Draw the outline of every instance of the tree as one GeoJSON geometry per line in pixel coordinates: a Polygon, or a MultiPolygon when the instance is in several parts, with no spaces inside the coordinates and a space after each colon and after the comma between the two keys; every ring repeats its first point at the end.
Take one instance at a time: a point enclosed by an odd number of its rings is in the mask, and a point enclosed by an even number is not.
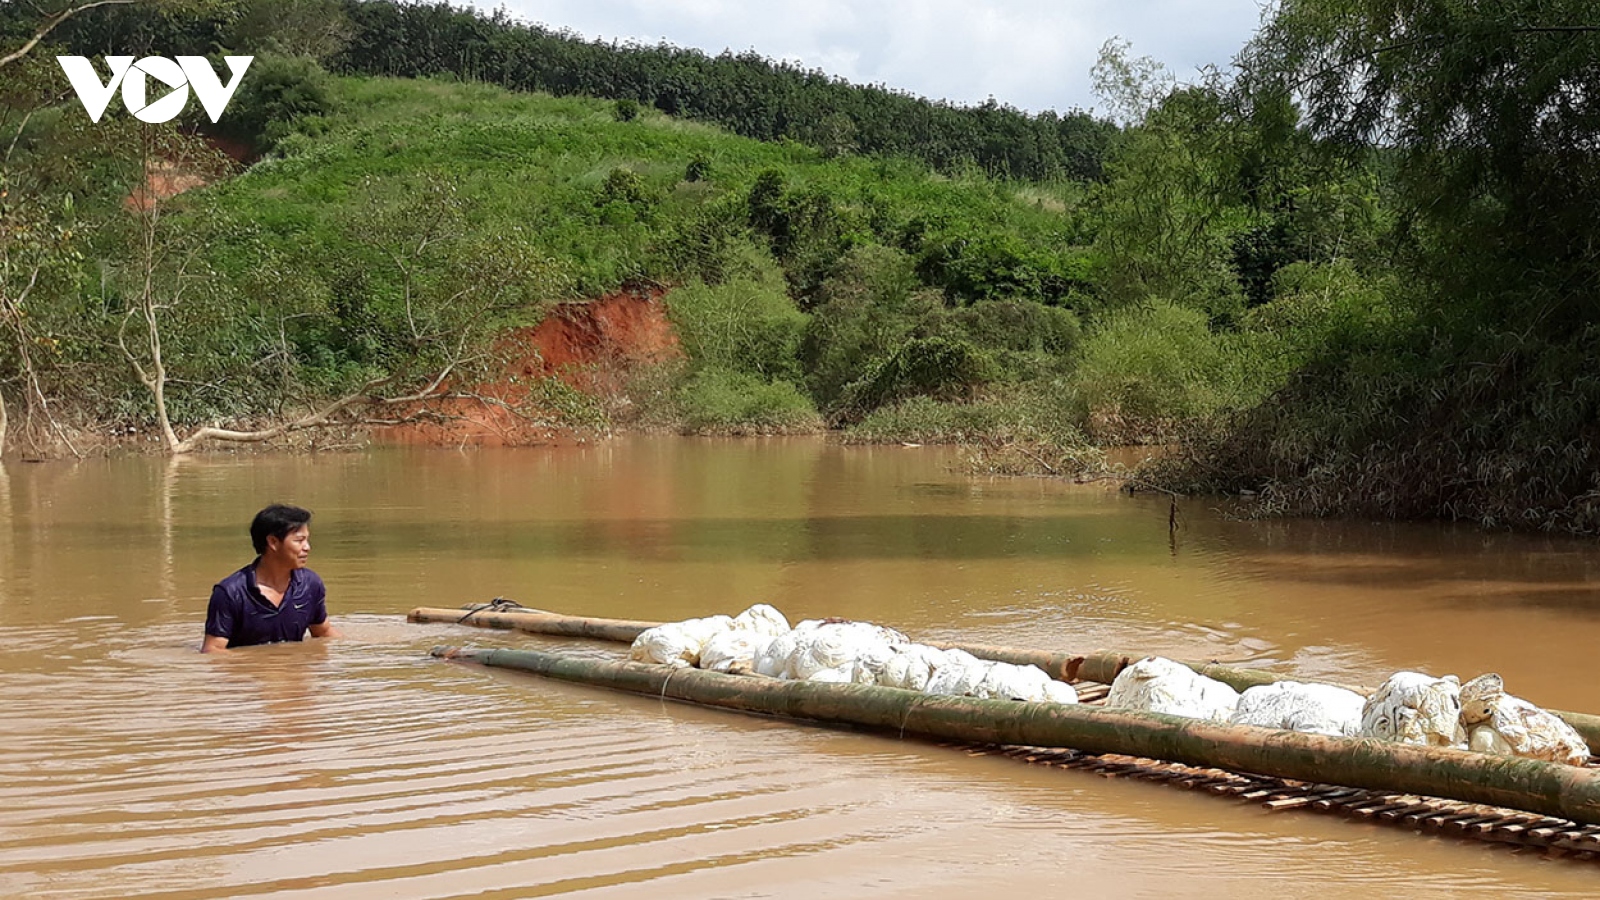
{"type": "MultiPolygon", "coordinates": [[[[48,205],[22,191],[14,191],[6,170],[0,166],[0,321],[8,332],[22,383],[25,417],[22,421],[31,444],[38,445],[36,426],[39,422],[71,446],[64,431],[52,414],[40,374],[39,352],[49,352],[50,338],[33,333],[29,313],[35,296],[62,265],[68,265],[76,259],[71,228],[61,222],[48,205]]],[[[4,392],[0,390],[0,454],[5,450],[9,421],[4,392]]]]}
{"type": "Polygon", "coordinates": [[[31,27],[24,31],[24,35],[19,45],[0,55],[0,70],[15,64],[32,51],[52,32],[72,18],[86,11],[102,7],[129,5],[142,0],[91,0],[87,2],[61,2],[57,1],[36,5],[36,11],[31,27]]]}
{"type": "Polygon", "coordinates": [[[1177,86],[1176,78],[1162,63],[1152,57],[1130,57],[1131,43],[1119,37],[1112,37],[1103,44],[1091,73],[1093,91],[1107,106],[1111,119],[1126,127],[1141,124],[1177,86]]]}
{"type": "Polygon", "coordinates": [[[1233,182],[1222,149],[1234,124],[1223,109],[1219,92],[1200,86],[1174,90],[1144,117],[1144,122],[1124,133],[1106,164],[1106,181],[1094,194],[1099,227],[1095,240],[1106,269],[1104,283],[1112,303],[1142,302],[1155,296],[1219,316],[1239,304],[1238,284],[1229,268],[1228,212],[1233,205],[1233,182]]]}
{"type": "Polygon", "coordinates": [[[1377,151],[1395,159],[1399,194],[1413,239],[1409,249],[1439,308],[1455,307],[1454,318],[1467,323],[1498,321],[1558,336],[1596,318],[1592,297],[1600,281],[1600,227],[1592,212],[1600,203],[1600,65],[1600,15],[1588,0],[1507,0],[1495,3],[1442,3],[1435,0],[1286,0],[1241,56],[1245,88],[1251,95],[1303,97],[1307,123],[1315,135],[1360,157],[1377,151]]]}
{"type": "MultiPolygon", "coordinates": [[[[114,125],[94,134],[79,121],[56,122],[44,129],[35,127],[37,114],[60,102],[65,91],[60,74],[51,61],[36,57],[19,57],[6,67],[0,81],[0,328],[8,340],[0,359],[0,375],[15,375],[23,401],[22,433],[33,448],[40,448],[48,435],[71,448],[66,432],[52,412],[44,375],[59,346],[53,336],[39,328],[50,300],[64,291],[81,259],[81,236],[86,227],[77,213],[74,194],[81,186],[81,163],[87,154],[110,160],[116,156],[104,143],[105,136],[118,130],[114,125]]],[[[0,387],[0,453],[5,449],[10,419],[0,387]]]]}
{"type": "MultiPolygon", "coordinates": [[[[532,252],[530,241],[518,233],[474,237],[466,226],[471,211],[449,179],[429,175],[390,194],[366,184],[364,202],[349,214],[345,226],[360,252],[329,253],[329,268],[364,274],[340,287],[347,306],[341,310],[277,310],[278,330],[286,332],[288,319],[335,318],[352,382],[337,387],[335,395],[313,390],[303,412],[279,412],[272,424],[254,429],[207,425],[180,437],[170,412],[173,361],[199,349],[171,341],[171,333],[196,334],[217,329],[184,328],[216,287],[198,251],[207,243],[204,231],[171,226],[164,218],[162,202],[153,198],[140,215],[135,257],[126,271],[129,300],[116,336],[119,349],[152,400],[164,447],[172,456],[189,453],[208,442],[259,443],[302,430],[343,425],[390,424],[438,416],[438,401],[467,399],[504,404],[450,387],[490,368],[493,342],[507,326],[530,317],[561,285],[557,264],[532,252]]],[[[151,155],[193,166],[193,156],[182,157],[183,143],[169,134],[164,143],[151,140],[151,155]]],[[[285,336],[273,352],[293,356],[292,341],[285,336]]],[[[291,395],[304,385],[272,384],[272,391],[291,395]]],[[[296,365],[278,366],[282,378],[294,378],[296,365]]],[[[261,361],[245,358],[233,364],[254,367],[261,361]]]]}

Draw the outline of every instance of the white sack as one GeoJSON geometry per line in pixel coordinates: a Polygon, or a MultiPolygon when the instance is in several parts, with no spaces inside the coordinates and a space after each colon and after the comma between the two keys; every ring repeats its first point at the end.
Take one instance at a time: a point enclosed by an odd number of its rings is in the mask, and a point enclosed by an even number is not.
{"type": "Polygon", "coordinates": [[[863,658],[873,661],[879,669],[892,654],[892,643],[907,643],[905,636],[897,632],[864,622],[821,623],[795,631],[798,645],[789,665],[789,677],[808,681],[818,670],[842,668],[853,674],[854,662],[863,658]]]}
{"type": "Polygon", "coordinates": [[[1590,752],[1587,743],[1571,726],[1557,716],[1522,699],[1505,693],[1502,680],[1498,674],[1485,674],[1468,682],[1460,688],[1461,721],[1467,729],[1469,749],[1582,766],[1589,760],[1590,752]]]}
{"type": "Polygon", "coordinates": [[[924,689],[925,693],[936,695],[965,696],[976,696],[993,662],[971,658],[969,660],[949,659],[935,670],[924,689]]]}
{"type": "Polygon", "coordinates": [[[1076,690],[1071,684],[1051,679],[1045,687],[1045,701],[1063,704],[1077,704],[1079,700],[1076,690]]]}
{"type": "Polygon", "coordinates": [[[1003,662],[993,662],[977,690],[976,696],[983,699],[998,699],[1039,702],[1044,700],[1047,683],[1051,680],[1043,670],[1033,665],[1022,666],[1003,662]]]}
{"type": "Polygon", "coordinates": [[[1282,681],[1249,688],[1241,694],[1232,719],[1233,723],[1335,736],[1358,736],[1361,732],[1362,714],[1365,698],[1358,693],[1331,685],[1282,681]]]}
{"type": "Polygon", "coordinates": [[[774,607],[766,604],[757,604],[750,607],[733,619],[732,625],[733,629],[750,631],[770,637],[775,637],[791,631],[790,625],[786,617],[774,607]]]}
{"type": "Polygon", "coordinates": [[[1390,676],[1365,702],[1362,715],[1362,734],[1380,739],[1420,745],[1465,748],[1467,739],[1460,718],[1459,680],[1454,674],[1437,679],[1417,672],[1403,671],[1390,676]]]}
{"type": "Polygon", "coordinates": [[[743,671],[752,670],[756,654],[766,648],[776,638],[753,631],[741,629],[733,629],[719,633],[706,642],[699,655],[698,666],[703,669],[727,673],[737,669],[743,671]]]}
{"type": "Polygon", "coordinates": [[[1130,665],[1116,676],[1106,700],[1106,708],[1154,712],[1220,722],[1229,722],[1240,696],[1233,688],[1219,681],[1200,675],[1185,665],[1160,657],[1148,657],[1130,665]]]}
{"type": "Polygon", "coordinates": [[[730,628],[733,620],[726,614],[663,624],[641,632],[630,647],[629,659],[678,667],[694,666],[698,661],[700,653],[706,642],[717,634],[730,628]]]}
{"type": "Polygon", "coordinates": [[[885,664],[879,679],[879,685],[923,692],[936,668],[945,662],[944,652],[922,644],[907,644],[893,648],[897,651],[885,664]]]}
{"type": "Polygon", "coordinates": [[[753,656],[752,668],[757,674],[775,678],[790,678],[789,665],[798,647],[799,638],[797,632],[793,631],[775,636],[765,647],[759,648],[753,656]]]}

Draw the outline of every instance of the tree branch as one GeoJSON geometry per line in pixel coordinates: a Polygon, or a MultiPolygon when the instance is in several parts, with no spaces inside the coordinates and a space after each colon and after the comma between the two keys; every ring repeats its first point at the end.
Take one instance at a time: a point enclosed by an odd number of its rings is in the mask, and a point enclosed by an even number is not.
{"type": "Polygon", "coordinates": [[[112,5],[125,5],[137,2],[137,0],[93,0],[95,1],[70,6],[53,16],[20,48],[0,58],[0,69],[16,61],[30,52],[54,29],[77,14],[98,7],[112,5]]]}
{"type": "Polygon", "coordinates": [[[207,426],[200,429],[177,444],[173,449],[173,454],[184,454],[192,451],[200,444],[208,440],[242,443],[260,443],[293,432],[331,424],[332,418],[350,407],[373,402],[379,398],[372,398],[370,392],[390,380],[390,375],[368,381],[360,388],[302,417],[264,429],[244,431],[207,426]]]}

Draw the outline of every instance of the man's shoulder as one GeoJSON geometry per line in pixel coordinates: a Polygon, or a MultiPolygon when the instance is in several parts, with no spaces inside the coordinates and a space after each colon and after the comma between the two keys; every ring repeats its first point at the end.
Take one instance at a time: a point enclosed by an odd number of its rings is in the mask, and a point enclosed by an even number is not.
{"type": "Polygon", "coordinates": [[[222,590],[231,596],[242,596],[247,591],[250,578],[250,571],[254,564],[254,562],[228,575],[218,582],[214,587],[222,590]]]}
{"type": "Polygon", "coordinates": [[[319,594],[325,594],[326,589],[323,581],[317,573],[309,568],[303,568],[297,571],[297,577],[303,579],[304,589],[311,592],[319,594]]]}

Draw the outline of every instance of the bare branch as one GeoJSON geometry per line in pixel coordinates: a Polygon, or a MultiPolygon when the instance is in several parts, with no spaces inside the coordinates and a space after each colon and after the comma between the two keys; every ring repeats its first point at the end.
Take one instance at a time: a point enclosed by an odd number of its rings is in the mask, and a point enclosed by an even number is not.
{"type": "Polygon", "coordinates": [[[0,69],[20,59],[35,48],[49,33],[69,19],[82,12],[99,7],[113,5],[125,5],[137,2],[137,0],[93,0],[93,2],[82,3],[68,7],[50,18],[22,47],[0,58],[0,69]]]}
{"type": "Polygon", "coordinates": [[[360,388],[304,416],[263,429],[251,431],[242,431],[208,426],[200,429],[176,445],[172,452],[177,455],[191,452],[200,444],[208,440],[231,442],[263,442],[293,432],[332,424],[333,417],[354,406],[374,402],[370,392],[390,380],[389,376],[369,380],[360,388]]]}

